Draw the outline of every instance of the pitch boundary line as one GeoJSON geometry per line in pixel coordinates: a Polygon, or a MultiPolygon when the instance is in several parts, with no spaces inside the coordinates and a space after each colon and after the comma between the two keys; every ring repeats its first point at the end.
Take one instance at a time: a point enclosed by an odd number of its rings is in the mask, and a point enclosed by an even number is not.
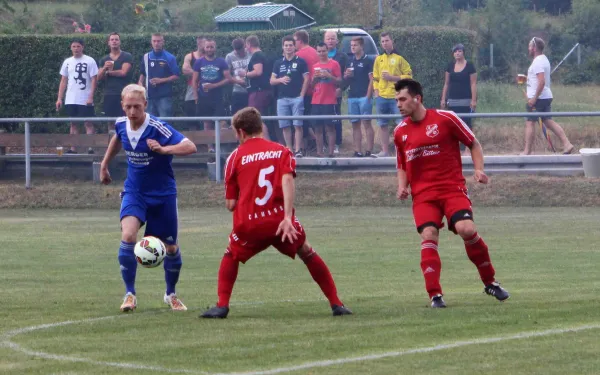
{"type": "Polygon", "coordinates": [[[184,369],[176,369],[157,366],[151,366],[132,363],[99,361],[86,358],[61,355],[31,350],[11,341],[12,337],[31,332],[75,324],[90,323],[118,318],[127,315],[112,315],[103,317],[75,320],[31,326],[12,330],[5,333],[1,336],[0,346],[4,346],[24,354],[41,358],[60,361],[86,363],[101,366],[112,367],[168,373],[195,374],[200,375],[273,375],[315,368],[319,368],[358,362],[370,361],[416,354],[420,354],[452,349],[467,346],[483,344],[489,344],[506,341],[534,338],[569,333],[575,333],[587,330],[600,329],[600,323],[596,323],[567,328],[558,328],[539,331],[525,331],[511,335],[456,341],[450,343],[398,351],[393,351],[376,354],[327,360],[308,362],[299,365],[280,367],[270,369],[244,372],[216,373],[184,369]]]}

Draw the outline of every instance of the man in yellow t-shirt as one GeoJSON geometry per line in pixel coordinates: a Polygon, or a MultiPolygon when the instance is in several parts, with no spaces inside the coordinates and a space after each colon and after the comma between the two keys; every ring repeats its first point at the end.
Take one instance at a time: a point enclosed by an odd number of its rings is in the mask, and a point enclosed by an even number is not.
{"type": "MultiPolygon", "coordinates": [[[[385,32],[380,35],[381,46],[384,52],[375,59],[373,73],[373,87],[377,114],[399,114],[399,110],[396,104],[395,97],[396,92],[394,86],[397,81],[407,78],[412,78],[412,71],[409,63],[394,50],[394,43],[389,33],[385,32]]],[[[388,127],[389,119],[378,119],[376,123],[380,126],[379,135],[381,146],[381,152],[372,156],[374,157],[381,157],[390,156],[389,147],[389,141],[390,137],[388,127]]]]}

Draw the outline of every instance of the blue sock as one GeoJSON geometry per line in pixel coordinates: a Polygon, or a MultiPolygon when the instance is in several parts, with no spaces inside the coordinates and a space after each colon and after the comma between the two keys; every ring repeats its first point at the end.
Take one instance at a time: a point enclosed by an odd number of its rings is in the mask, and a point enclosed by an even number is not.
{"type": "Polygon", "coordinates": [[[135,243],[130,243],[121,241],[118,257],[121,271],[122,278],[124,282],[126,290],[126,293],[131,293],[135,295],[135,282],[137,266],[137,260],[136,262],[134,251],[135,243]]]}
{"type": "Polygon", "coordinates": [[[178,247],[174,254],[167,253],[164,262],[165,277],[166,285],[166,294],[169,295],[175,292],[175,287],[178,281],[182,264],[182,260],[180,250],[178,247]]]}

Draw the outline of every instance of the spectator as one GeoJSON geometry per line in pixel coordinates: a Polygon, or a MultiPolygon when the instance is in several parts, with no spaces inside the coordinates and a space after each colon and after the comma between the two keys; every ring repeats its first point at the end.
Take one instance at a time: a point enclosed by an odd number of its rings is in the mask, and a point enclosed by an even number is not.
{"type": "MultiPolygon", "coordinates": [[[[309,74],[306,62],[295,54],[294,38],[290,36],[285,36],[282,41],[284,56],[275,62],[270,80],[270,84],[274,86],[278,84],[277,116],[300,116],[304,115],[304,100],[309,84],[309,74]]],[[[292,151],[292,138],[291,127],[293,123],[295,130],[295,145],[294,149],[296,157],[303,157],[301,150],[303,135],[303,125],[302,120],[280,120],[279,125],[283,130],[285,142],[287,147],[292,151]]]]}
{"type": "MultiPolygon", "coordinates": [[[[384,52],[375,59],[373,74],[373,87],[377,113],[381,115],[400,114],[395,99],[395,82],[405,78],[412,78],[412,71],[408,62],[395,51],[393,41],[389,32],[385,32],[380,35],[380,41],[384,52]]],[[[388,128],[389,119],[378,119],[376,123],[380,126],[379,133],[381,145],[381,152],[372,157],[385,157],[390,155],[389,148],[389,142],[390,136],[388,128]]]]}
{"type": "MultiPolygon", "coordinates": [[[[64,60],[60,72],[61,78],[56,105],[56,109],[58,112],[63,105],[63,97],[65,97],[64,105],[67,116],[87,118],[94,116],[94,94],[96,89],[98,68],[94,59],[84,54],[84,41],[80,39],[74,39],[70,45],[73,56],[64,60]]],[[[94,127],[92,122],[85,122],[86,134],[94,134],[94,127]]],[[[70,124],[70,134],[79,134],[79,130],[76,124],[72,122],[70,124]]],[[[73,146],[67,153],[73,154],[77,152],[73,146]]],[[[93,154],[93,150],[90,148],[87,153],[93,154]]]]}
{"type": "Polygon", "coordinates": [[[170,117],[173,115],[172,106],[172,90],[173,82],[179,78],[180,71],[175,56],[164,49],[164,37],[161,33],[156,33],[151,36],[152,51],[145,54],[142,60],[141,72],[138,84],[146,87],[148,99],[148,113],[160,117],[170,117]]]}
{"type": "Polygon", "coordinates": [[[249,96],[247,89],[248,83],[247,85],[246,75],[251,54],[246,52],[244,39],[237,38],[233,40],[232,45],[233,51],[226,55],[225,61],[229,67],[232,78],[233,86],[233,90],[231,100],[231,111],[232,115],[241,109],[248,106],[249,96]]]}
{"type": "MultiPolygon", "coordinates": [[[[373,60],[364,53],[364,39],[359,36],[351,39],[351,50],[354,55],[351,59],[344,75],[345,80],[350,86],[348,96],[348,114],[353,115],[372,115],[373,71],[373,60]]],[[[370,119],[363,120],[353,119],[352,121],[354,150],[354,157],[371,156],[374,143],[374,133],[370,119]],[[365,134],[367,139],[367,147],[364,155],[362,152],[362,140],[361,121],[365,130],[365,134]]]]}
{"type": "MultiPolygon", "coordinates": [[[[551,112],[551,104],[553,99],[553,95],[550,86],[551,82],[550,80],[551,68],[549,60],[543,53],[545,46],[545,42],[540,38],[535,37],[529,42],[528,51],[533,60],[528,70],[527,77],[527,103],[526,108],[528,112],[551,112]]],[[[561,141],[564,154],[569,154],[573,152],[574,147],[570,142],[561,126],[548,116],[543,116],[541,119],[544,125],[556,135],[561,141]]],[[[529,117],[526,121],[525,148],[522,155],[527,155],[531,154],[535,127],[535,122],[539,121],[540,117],[529,117]]]]}
{"type": "MultiPolygon", "coordinates": [[[[245,75],[248,86],[248,105],[257,109],[263,116],[267,113],[269,105],[272,100],[273,95],[270,83],[271,70],[268,70],[268,59],[261,49],[259,39],[255,34],[247,37],[245,43],[247,51],[251,56],[248,65],[247,73],[245,75]]],[[[263,138],[270,139],[269,135],[269,131],[263,122],[263,138]]]]}
{"type": "Polygon", "coordinates": [[[194,72],[193,67],[196,61],[204,56],[204,48],[205,38],[201,36],[196,36],[196,43],[197,49],[189,53],[184,57],[184,61],[182,67],[182,71],[184,75],[188,76],[187,86],[184,104],[184,116],[193,117],[197,116],[197,105],[195,100],[193,82],[193,74],[194,72]]]}
{"type": "MultiPolygon", "coordinates": [[[[466,60],[464,54],[464,44],[456,44],[452,50],[455,61],[449,63],[445,73],[445,80],[442,93],[441,104],[441,108],[449,110],[459,114],[475,112],[477,103],[477,89],[476,87],[477,75],[475,67],[471,62],[466,60]]],[[[472,119],[469,117],[460,117],[471,130],[472,128],[472,119]]],[[[461,143],[461,150],[465,152],[465,146],[461,143]]]]}
{"type": "MultiPolygon", "coordinates": [[[[314,88],[312,102],[312,115],[321,116],[331,116],[338,115],[337,108],[336,90],[342,83],[341,69],[338,62],[328,57],[328,50],[325,43],[319,43],[316,48],[319,58],[319,62],[313,66],[313,70],[310,72],[311,80],[314,88]]],[[[328,153],[329,157],[334,157],[335,137],[335,126],[332,119],[319,119],[314,121],[317,150],[318,156],[324,156],[318,152],[323,150],[323,126],[327,135],[328,153]]]]}
{"type": "MultiPolygon", "coordinates": [[[[348,65],[349,59],[347,54],[337,49],[338,45],[337,31],[327,31],[324,35],[324,41],[328,50],[328,57],[338,62],[340,66],[342,76],[344,75],[348,65]]],[[[342,143],[342,121],[335,118],[334,123],[336,135],[336,139],[334,151],[334,154],[339,154],[339,149],[342,143]]],[[[344,86],[336,88],[336,97],[337,101],[336,108],[336,113],[341,115],[341,106],[344,86]]]]}
{"type": "MultiPolygon", "coordinates": [[[[121,117],[125,116],[121,103],[121,91],[132,81],[133,71],[132,66],[133,62],[133,58],[131,54],[121,50],[120,34],[113,32],[106,38],[111,52],[100,60],[100,68],[98,72],[98,81],[105,81],[104,86],[103,111],[105,116],[110,117],[121,117]]],[[[114,123],[109,123],[108,128],[109,132],[114,129],[114,123]]]]}
{"type": "MultiPolygon", "coordinates": [[[[197,112],[198,116],[205,117],[211,117],[224,116],[225,112],[223,96],[223,86],[231,82],[231,76],[228,65],[224,59],[216,56],[216,43],[214,39],[206,38],[204,46],[205,56],[195,62],[193,69],[194,71],[193,80],[195,100],[198,105],[197,112]]],[[[204,121],[204,128],[207,130],[214,130],[214,121],[204,121]]],[[[214,152],[214,145],[209,145],[209,152],[214,152]]]]}
{"type": "MultiPolygon", "coordinates": [[[[294,33],[294,38],[297,56],[301,58],[306,62],[308,71],[311,71],[314,64],[318,63],[319,58],[315,49],[309,45],[309,33],[305,30],[299,30],[294,33]]],[[[311,114],[312,98],[313,91],[312,86],[308,87],[304,102],[304,113],[311,114]]],[[[315,138],[311,128],[311,124],[309,120],[305,120],[304,123],[303,134],[305,138],[305,142],[307,145],[306,149],[309,149],[308,145],[311,138],[315,138]]]]}

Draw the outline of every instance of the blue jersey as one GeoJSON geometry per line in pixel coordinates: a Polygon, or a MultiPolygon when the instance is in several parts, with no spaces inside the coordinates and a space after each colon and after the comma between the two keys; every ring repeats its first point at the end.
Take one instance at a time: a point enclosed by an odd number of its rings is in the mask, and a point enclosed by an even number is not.
{"type": "Polygon", "coordinates": [[[165,50],[158,53],[151,51],[143,56],[140,69],[140,73],[146,77],[145,85],[148,93],[148,99],[157,99],[165,97],[172,97],[172,92],[173,82],[165,83],[154,86],[149,83],[150,79],[155,78],[166,78],[175,75],[180,76],[180,71],[175,56],[165,50]]]}
{"type": "Polygon", "coordinates": [[[147,144],[148,138],[157,141],[161,146],[176,145],[186,138],[167,123],[146,113],[146,119],[142,126],[136,131],[131,130],[130,121],[125,117],[118,118],[115,125],[116,134],[119,138],[127,157],[128,167],[127,178],[124,185],[124,193],[138,193],[145,196],[158,197],[176,194],[176,184],[172,164],[173,155],[162,155],[150,150],[147,144]]]}

